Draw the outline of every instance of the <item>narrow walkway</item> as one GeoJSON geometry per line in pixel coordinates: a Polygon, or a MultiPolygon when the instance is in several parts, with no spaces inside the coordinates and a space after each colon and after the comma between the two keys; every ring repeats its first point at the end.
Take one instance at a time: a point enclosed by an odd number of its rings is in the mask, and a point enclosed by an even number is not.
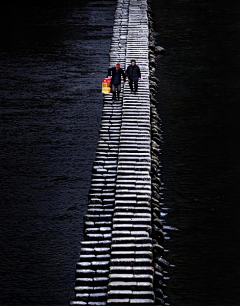
{"type": "Polygon", "coordinates": [[[137,94],[130,94],[130,89],[127,84],[124,90],[118,159],[115,200],[112,237],[110,268],[107,305],[149,305],[154,304],[152,254],[152,240],[149,236],[151,229],[151,179],[150,175],[151,163],[151,155],[150,142],[151,138],[150,129],[150,105],[148,51],[148,29],[147,4],[145,0],[140,1],[134,0],[130,0],[128,6],[129,10],[128,15],[127,40],[125,62],[125,69],[129,65],[132,59],[136,60],[141,69],[143,81],[139,82],[139,90],[137,94]]]}
{"type": "Polygon", "coordinates": [[[146,306],[155,305],[155,297],[153,289],[153,277],[154,273],[153,262],[152,222],[151,201],[151,137],[149,71],[149,32],[147,10],[147,0],[118,0],[116,10],[112,41],[110,51],[110,67],[119,61],[122,67],[126,69],[132,59],[135,59],[141,70],[143,80],[139,82],[139,89],[137,94],[131,94],[128,83],[122,91],[123,93],[119,101],[112,100],[112,94],[105,95],[104,100],[97,152],[93,168],[91,186],[89,197],[88,213],[85,217],[85,241],[83,241],[79,260],[77,264],[76,275],[75,299],[70,305],[112,306],[125,305],[135,306],[139,305],[146,306]]]}

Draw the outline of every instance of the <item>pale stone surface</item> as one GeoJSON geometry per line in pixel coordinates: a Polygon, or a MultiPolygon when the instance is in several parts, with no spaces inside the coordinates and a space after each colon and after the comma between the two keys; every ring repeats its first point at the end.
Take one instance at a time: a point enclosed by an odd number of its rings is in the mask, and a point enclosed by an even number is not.
{"type": "Polygon", "coordinates": [[[147,0],[118,0],[116,4],[115,20],[109,58],[109,67],[114,66],[118,60],[121,64],[121,68],[126,69],[132,59],[136,59],[137,63],[140,67],[143,80],[139,82],[138,94],[131,94],[128,82],[122,90],[119,102],[112,100],[112,93],[104,96],[100,131],[95,161],[93,165],[88,211],[85,217],[85,233],[86,241],[82,242],[82,248],[76,270],[76,300],[71,305],[113,306],[122,305],[135,306],[139,304],[145,306],[154,305],[152,251],[151,224],[152,220],[151,207],[151,118],[149,80],[149,31],[147,11],[147,0]]]}

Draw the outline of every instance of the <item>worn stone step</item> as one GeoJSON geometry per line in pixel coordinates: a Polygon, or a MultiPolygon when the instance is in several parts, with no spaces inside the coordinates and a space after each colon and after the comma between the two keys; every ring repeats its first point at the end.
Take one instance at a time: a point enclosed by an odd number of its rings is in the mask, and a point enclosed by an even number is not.
{"type": "Polygon", "coordinates": [[[126,200],[116,200],[115,203],[118,207],[125,207],[127,205],[137,207],[151,207],[150,201],[149,200],[145,201],[147,200],[144,201],[136,199],[134,200],[128,200],[124,199],[126,200]]]}
{"type": "MultiPolygon", "coordinates": [[[[102,178],[101,182],[95,181],[97,180],[92,180],[91,184],[91,188],[96,189],[100,188],[103,192],[105,189],[109,189],[110,187],[112,183],[110,181],[110,186],[109,185],[106,180],[105,178],[102,178]]],[[[114,191],[114,189],[116,185],[114,183],[113,186],[111,187],[114,191]]],[[[115,179],[112,181],[115,182],[115,179]]]]}
{"type": "Polygon", "coordinates": [[[131,143],[126,140],[122,140],[119,144],[120,149],[125,147],[128,148],[134,148],[141,149],[141,148],[149,150],[150,148],[150,142],[145,141],[144,143],[137,142],[135,141],[136,142],[131,142],[131,143]]]}
{"type": "MultiPolygon", "coordinates": [[[[126,129],[126,130],[121,132],[121,135],[118,136],[125,137],[132,137],[130,136],[138,138],[143,137],[143,138],[150,137],[148,138],[152,137],[150,135],[150,131],[136,130],[138,129],[130,130],[126,129]]],[[[115,152],[111,153],[114,154],[114,153],[115,152]]],[[[146,154],[147,153],[143,154],[146,155],[146,154]]]]}
{"type": "Polygon", "coordinates": [[[141,237],[146,236],[144,237],[149,237],[149,233],[145,231],[138,231],[122,230],[114,230],[112,231],[112,235],[113,239],[115,237],[126,237],[130,236],[141,237]]]}
{"type": "Polygon", "coordinates": [[[99,302],[101,301],[90,301],[88,302],[88,306],[106,306],[107,304],[107,303],[104,299],[104,301],[99,302]]]}
{"type": "Polygon", "coordinates": [[[137,185],[137,184],[134,185],[130,183],[129,186],[126,181],[124,184],[120,185],[118,181],[117,182],[116,187],[115,194],[132,193],[150,193],[152,188],[150,183],[146,184],[137,185]],[[129,187],[130,184],[130,189],[129,187]]]}
{"type": "Polygon", "coordinates": [[[120,143],[123,140],[127,140],[139,142],[142,140],[145,141],[150,141],[149,137],[149,133],[146,133],[146,135],[138,134],[137,134],[135,138],[132,134],[129,133],[128,135],[125,131],[124,136],[122,133],[120,137],[120,143]]]}
{"type": "Polygon", "coordinates": [[[112,274],[112,272],[109,276],[109,282],[122,281],[127,282],[125,281],[147,282],[153,283],[153,276],[149,274],[143,274],[145,273],[137,274],[125,273],[119,274],[121,273],[112,274]]]}
{"type": "MultiPolygon", "coordinates": [[[[118,153],[116,152],[103,152],[99,151],[97,152],[96,153],[96,157],[107,158],[116,159],[118,158],[118,153]]],[[[106,137],[106,132],[104,136],[104,133],[103,133],[100,135],[102,139],[105,137],[106,137]]],[[[113,139],[114,139],[113,137],[115,137],[116,140],[116,136],[118,138],[120,137],[120,133],[118,136],[118,137],[116,135],[112,136],[112,140],[113,139]]],[[[109,136],[111,138],[108,133],[107,136],[109,136]]]]}
{"type": "Polygon", "coordinates": [[[112,235],[111,231],[110,233],[103,234],[99,233],[88,233],[86,234],[86,238],[87,240],[100,239],[111,239],[112,235]]]}
{"type": "MultiPolygon", "coordinates": [[[[102,240],[102,241],[95,240],[93,241],[82,241],[81,243],[82,247],[91,247],[89,248],[93,247],[91,248],[100,247],[110,247],[111,245],[111,240],[102,240]]],[[[110,223],[112,223],[111,221],[110,223]]]]}
{"type": "Polygon", "coordinates": [[[89,248],[85,247],[82,247],[81,250],[81,254],[92,254],[99,255],[100,253],[103,254],[108,254],[110,250],[110,247],[96,247],[92,248],[88,247],[89,248]]]}
{"type": "MultiPolygon", "coordinates": [[[[95,227],[101,226],[108,227],[112,227],[112,221],[97,221],[95,222],[91,221],[87,221],[85,222],[84,223],[86,228],[95,227]]],[[[89,242],[91,241],[87,241],[85,242],[89,242]]],[[[107,204],[106,206],[108,206],[107,204]]],[[[110,206],[112,206],[111,204],[110,206]]]]}
{"type": "MultiPolygon", "coordinates": [[[[89,303],[86,305],[90,305],[89,302],[92,301],[106,301],[107,297],[107,293],[105,292],[101,292],[95,293],[96,292],[92,293],[76,293],[76,300],[81,300],[89,303]]],[[[95,304],[90,304],[93,305],[95,304]]],[[[96,303],[95,305],[97,305],[96,303]]]]}
{"type": "Polygon", "coordinates": [[[119,212],[118,211],[114,212],[114,218],[118,218],[123,217],[123,218],[128,217],[139,218],[143,217],[143,218],[147,217],[145,218],[149,218],[151,217],[151,213],[147,212],[148,213],[139,212],[123,211],[119,212]]]}
{"type": "Polygon", "coordinates": [[[132,250],[134,251],[123,251],[117,250],[119,251],[113,251],[111,252],[111,256],[112,260],[114,258],[147,258],[153,259],[153,255],[151,251],[143,251],[145,250],[138,251],[132,250]]]}
{"type": "Polygon", "coordinates": [[[141,224],[122,223],[116,224],[114,222],[113,226],[113,230],[115,231],[118,230],[122,231],[126,230],[133,231],[145,231],[149,233],[151,233],[152,229],[152,227],[151,225],[141,224]]]}
{"type": "Polygon", "coordinates": [[[116,273],[122,274],[126,273],[137,274],[149,274],[153,276],[154,274],[154,268],[151,266],[111,266],[110,269],[110,273],[118,274],[116,273]]]}
{"type": "Polygon", "coordinates": [[[103,220],[111,221],[112,219],[112,214],[104,214],[96,215],[98,214],[94,215],[96,214],[92,215],[88,214],[86,216],[85,214],[84,220],[87,221],[105,221],[103,220]]]}
{"type": "Polygon", "coordinates": [[[111,231],[105,232],[105,233],[98,231],[91,232],[87,231],[87,228],[85,231],[85,235],[87,240],[99,239],[103,240],[101,239],[111,239],[112,235],[111,231]]]}
{"type": "Polygon", "coordinates": [[[97,233],[102,234],[111,233],[112,229],[111,227],[94,227],[96,228],[89,227],[91,228],[86,228],[85,231],[86,234],[90,234],[93,233],[91,234],[97,233]]]}
{"type": "MultiPolygon", "coordinates": [[[[103,209],[111,209],[111,207],[105,207],[104,205],[108,204],[112,204],[114,203],[115,195],[115,190],[114,192],[114,196],[110,197],[105,197],[104,187],[101,194],[96,192],[95,194],[91,194],[91,196],[89,196],[89,210],[90,208],[103,209]],[[97,203],[98,205],[98,206],[96,205],[97,203]]],[[[105,187],[107,191],[108,189],[109,188],[116,188],[116,183],[114,183],[108,182],[110,183],[106,183],[105,187]]]]}
{"type": "MultiPolygon", "coordinates": [[[[107,181],[107,179],[112,179],[116,178],[116,175],[112,173],[106,173],[105,175],[104,173],[104,177],[107,181]]],[[[92,179],[102,179],[103,177],[103,175],[101,174],[96,173],[92,173],[92,179]]],[[[105,157],[103,158],[105,158],[109,160],[109,162],[114,160],[115,161],[116,161],[115,157],[111,158],[108,158],[107,156],[105,157]]],[[[103,157],[102,156],[100,157],[101,161],[103,157]]]]}
{"type": "MultiPolygon", "coordinates": [[[[123,175],[124,174],[118,174],[117,178],[115,179],[118,184],[123,183],[133,183],[141,185],[146,185],[150,184],[151,180],[149,173],[144,172],[144,175],[141,175],[135,172],[133,173],[127,173],[123,175]]],[[[122,161],[127,160],[132,160],[128,158],[127,159],[123,158],[119,159],[122,161]]],[[[143,159],[134,158],[135,161],[141,160],[143,159]]]]}
{"type": "Polygon", "coordinates": [[[96,277],[94,276],[103,277],[108,277],[109,275],[109,270],[105,270],[97,269],[99,270],[87,269],[76,269],[76,273],[77,277],[96,277]]]}
{"type": "Polygon", "coordinates": [[[119,305],[126,306],[138,306],[140,304],[142,306],[147,306],[154,305],[154,300],[150,299],[135,299],[125,298],[119,299],[115,298],[117,299],[108,299],[107,301],[107,305],[114,306],[121,306],[119,305]]]}
{"type": "Polygon", "coordinates": [[[152,161],[150,155],[149,156],[131,155],[128,156],[124,154],[124,155],[119,156],[118,163],[118,164],[122,164],[125,163],[126,165],[126,162],[131,165],[131,164],[134,165],[140,163],[144,163],[144,162],[149,165],[152,161]]]}
{"type": "Polygon", "coordinates": [[[107,270],[108,268],[109,263],[110,259],[110,255],[108,254],[100,255],[96,255],[92,254],[84,255],[81,254],[79,258],[79,260],[76,265],[76,269],[93,269],[97,270],[98,269],[107,270]]]}
{"type": "Polygon", "coordinates": [[[131,199],[136,199],[137,202],[145,201],[149,201],[150,203],[151,199],[151,193],[147,191],[146,191],[142,193],[140,192],[135,194],[133,193],[123,194],[119,194],[117,193],[115,197],[116,197],[116,201],[114,202],[122,200],[125,201],[131,199]]]}
{"type": "MultiPolygon", "coordinates": [[[[114,205],[114,200],[116,199],[112,198],[105,198],[102,196],[100,197],[90,197],[89,200],[89,204],[99,204],[103,205],[96,208],[99,209],[104,209],[104,210],[108,209],[112,209],[112,207],[108,205],[114,205]]],[[[111,186],[114,184],[109,184],[109,186],[111,186]]],[[[93,207],[89,206],[91,207],[89,208],[95,208],[93,207]]]]}
{"type": "Polygon", "coordinates": [[[144,200],[148,199],[150,202],[151,198],[151,192],[149,190],[145,190],[141,191],[139,188],[138,193],[136,189],[134,194],[134,192],[122,193],[116,193],[115,197],[117,202],[117,200],[126,200],[133,199],[140,200],[144,200]]]}
{"type": "Polygon", "coordinates": [[[121,170],[133,169],[135,171],[150,171],[151,167],[151,166],[150,162],[145,164],[145,165],[138,164],[136,161],[135,163],[129,162],[124,162],[122,160],[120,165],[118,165],[118,172],[119,174],[121,170]]]}
{"type": "MultiPolygon", "coordinates": [[[[119,154],[127,153],[125,154],[149,154],[149,148],[145,148],[134,146],[136,147],[130,146],[132,147],[128,146],[128,147],[121,146],[118,148],[119,154]]],[[[108,169],[106,168],[107,167],[103,168],[100,170],[104,169],[108,169]]],[[[96,169],[97,172],[100,169],[96,169]]]]}
{"type": "MultiPolygon", "coordinates": [[[[97,209],[101,208],[102,209],[112,209],[114,208],[114,204],[113,203],[111,204],[95,203],[90,203],[88,206],[88,208],[97,209]]],[[[93,198],[90,199],[93,200],[93,198]]]]}
{"type": "Polygon", "coordinates": [[[136,258],[132,257],[134,258],[113,258],[110,260],[111,266],[119,265],[120,266],[125,266],[123,265],[130,266],[151,266],[152,262],[152,259],[148,258],[136,258]]]}
{"type": "MultiPolygon", "coordinates": [[[[135,191],[136,190],[143,190],[148,192],[148,194],[151,190],[151,186],[150,181],[148,178],[148,177],[143,176],[143,177],[133,175],[129,176],[129,174],[126,179],[122,179],[124,178],[121,176],[118,177],[116,181],[116,188],[115,193],[119,191],[121,189],[121,185],[126,187],[129,185],[134,186],[135,191]]],[[[132,190],[133,188],[125,188],[128,190],[132,190]]],[[[124,189],[123,187],[122,189],[124,189]]]]}
{"type": "Polygon", "coordinates": [[[147,217],[142,218],[132,217],[129,218],[125,217],[126,218],[122,217],[114,217],[113,220],[114,223],[119,224],[125,224],[123,223],[128,224],[132,223],[135,224],[141,224],[150,225],[151,223],[151,217],[147,218],[147,217]]]}
{"type": "Polygon", "coordinates": [[[140,237],[113,237],[112,240],[112,244],[122,244],[133,243],[137,244],[152,243],[152,238],[148,236],[144,236],[140,237]]]}
{"type": "MultiPolygon", "coordinates": [[[[110,209],[94,208],[89,208],[88,210],[88,214],[91,215],[98,214],[96,215],[102,214],[106,214],[104,213],[108,214],[113,213],[114,209],[110,209]]],[[[112,199],[113,201],[115,200],[113,199],[112,199]]]]}
{"type": "Polygon", "coordinates": [[[87,306],[88,304],[88,303],[84,301],[80,301],[74,300],[75,301],[71,301],[69,305],[72,306],[87,306]]]}
{"type": "Polygon", "coordinates": [[[110,259],[110,255],[106,255],[96,255],[94,258],[88,257],[88,261],[86,258],[77,262],[76,267],[77,270],[86,269],[102,270],[106,270],[108,269],[107,260],[109,263],[110,259]],[[100,263],[97,266],[96,262],[100,263]]]}
{"type": "Polygon", "coordinates": [[[127,281],[110,281],[108,285],[109,290],[113,290],[117,289],[124,290],[140,290],[138,291],[144,290],[148,291],[153,289],[153,285],[152,282],[146,281],[138,281],[131,280],[127,281]]]}
{"type": "Polygon", "coordinates": [[[103,286],[107,286],[109,281],[109,277],[77,277],[76,280],[76,285],[79,286],[96,286],[100,285],[103,286]]]}
{"type": "Polygon", "coordinates": [[[112,290],[108,291],[108,298],[128,298],[141,298],[146,299],[146,298],[154,300],[154,292],[152,291],[143,291],[125,290],[112,290]]]}
{"type": "Polygon", "coordinates": [[[75,292],[80,293],[85,293],[102,292],[106,292],[107,290],[107,286],[95,286],[97,287],[89,286],[77,286],[74,288],[75,292]]]}
{"type": "Polygon", "coordinates": [[[131,206],[116,206],[114,211],[116,212],[114,213],[126,211],[136,213],[134,212],[139,212],[139,213],[143,212],[144,213],[151,212],[151,207],[147,207],[131,206]]]}
{"type": "Polygon", "coordinates": [[[129,111],[124,113],[123,115],[121,127],[121,134],[123,130],[124,131],[128,131],[131,132],[132,130],[136,130],[136,129],[147,132],[150,132],[151,127],[150,120],[150,112],[149,114],[142,114],[140,113],[136,114],[137,111],[135,108],[134,112],[135,114],[131,114],[129,111]],[[149,118],[146,117],[149,116],[149,118]]]}
{"type": "MultiPolygon", "coordinates": [[[[129,168],[129,170],[123,170],[121,169],[117,170],[117,178],[120,179],[125,179],[126,182],[128,179],[127,180],[128,176],[131,180],[131,177],[135,176],[135,178],[142,179],[142,180],[146,180],[149,178],[150,181],[150,176],[149,171],[144,170],[140,170],[134,169],[129,168]]],[[[136,152],[136,155],[132,155],[132,157],[136,160],[138,160],[138,156],[136,152]]],[[[125,153],[121,153],[120,157],[122,161],[123,159],[121,158],[126,156],[125,153]]]]}
{"type": "Polygon", "coordinates": [[[138,243],[126,243],[124,244],[112,244],[111,249],[114,251],[119,251],[131,250],[129,251],[136,250],[146,250],[151,251],[152,249],[152,244],[150,243],[136,244],[138,243]]]}

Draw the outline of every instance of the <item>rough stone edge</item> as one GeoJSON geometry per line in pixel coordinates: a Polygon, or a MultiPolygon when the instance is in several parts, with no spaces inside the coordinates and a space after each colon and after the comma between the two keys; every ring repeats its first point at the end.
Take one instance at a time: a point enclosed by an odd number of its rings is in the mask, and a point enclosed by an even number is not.
{"type": "Polygon", "coordinates": [[[161,209],[162,194],[160,191],[162,187],[161,176],[161,166],[160,155],[162,138],[161,121],[162,123],[156,104],[158,103],[155,97],[159,81],[155,76],[156,62],[155,44],[154,35],[154,14],[151,8],[151,0],[147,0],[148,6],[149,36],[149,66],[150,70],[149,83],[150,90],[151,112],[151,175],[152,199],[151,203],[152,209],[152,227],[153,249],[154,275],[154,284],[155,302],[156,306],[161,305],[168,305],[165,303],[166,297],[164,294],[164,274],[170,263],[164,259],[164,240],[163,225],[160,219],[161,209]]]}

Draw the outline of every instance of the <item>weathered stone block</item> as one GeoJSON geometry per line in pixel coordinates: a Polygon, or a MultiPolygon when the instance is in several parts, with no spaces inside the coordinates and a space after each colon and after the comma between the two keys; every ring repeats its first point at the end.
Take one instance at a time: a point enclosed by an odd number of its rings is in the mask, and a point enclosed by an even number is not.
{"type": "Polygon", "coordinates": [[[84,306],[88,305],[88,303],[83,301],[71,301],[70,304],[70,306],[84,306]]]}
{"type": "Polygon", "coordinates": [[[77,269],[76,272],[77,277],[93,277],[95,274],[95,270],[89,269],[77,269]]]}
{"type": "Polygon", "coordinates": [[[82,293],[90,293],[94,291],[94,287],[90,286],[76,286],[74,289],[77,294],[77,292],[82,293]]]}
{"type": "Polygon", "coordinates": [[[108,299],[107,301],[107,305],[111,305],[115,306],[117,305],[128,306],[130,301],[130,299],[128,298],[122,298],[120,299],[108,299]]]}
{"type": "Polygon", "coordinates": [[[109,290],[108,293],[108,297],[111,298],[118,298],[122,297],[123,298],[127,298],[131,297],[133,292],[131,291],[133,290],[109,290]]]}
{"type": "Polygon", "coordinates": [[[87,293],[76,293],[76,300],[79,300],[87,302],[89,301],[89,295],[91,294],[87,293]]]}
{"type": "Polygon", "coordinates": [[[101,293],[90,293],[89,298],[91,301],[105,301],[107,298],[107,293],[103,292],[101,293]]]}
{"type": "Polygon", "coordinates": [[[130,299],[130,305],[134,304],[135,305],[139,305],[137,304],[143,305],[144,303],[144,306],[147,305],[154,305],[154,303],[155,303],[153,299],[130,299]]]}
{"type": "Polygon", "coordinates": [[[108,304],[104,301],[100,301],[102,302],[98,301],[89,301],[88,304],[88,306],[105,306],[108,304]]]}
{"type": "Polygon", "coordinates": [[[136,262],[135,258],[112,258],[110,261],[112,266],[116,265],[121,266],[133,266],[136,262]]]}

